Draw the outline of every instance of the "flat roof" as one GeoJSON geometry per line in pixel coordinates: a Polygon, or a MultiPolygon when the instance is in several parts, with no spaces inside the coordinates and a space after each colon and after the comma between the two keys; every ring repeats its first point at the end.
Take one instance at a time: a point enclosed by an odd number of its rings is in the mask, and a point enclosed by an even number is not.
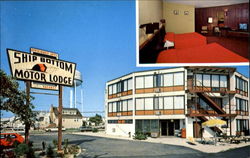
{"type": "Polygon", "coordinates": [[[234,67],[222,67],[216,66],[218,67],[214,66],[182,66],[184,67],[179,67],[163,68],[157,69],[147,70],[137,71],[131,72],[127,74],[123,75],[119,77],[117,77],[111,80],[108,80],[106,83],[113,81],[126,76],[130,75],[134,73],[147,72],[152,71],[163,70],[167,70],[180,68],[191,69],[199,69],[208,71],[210,69],[215,71],[215,70],[219,71],[218,70],[223,73],[226,73],[226,71],[235,72],[236,70],[236,68],[234,67]]]}

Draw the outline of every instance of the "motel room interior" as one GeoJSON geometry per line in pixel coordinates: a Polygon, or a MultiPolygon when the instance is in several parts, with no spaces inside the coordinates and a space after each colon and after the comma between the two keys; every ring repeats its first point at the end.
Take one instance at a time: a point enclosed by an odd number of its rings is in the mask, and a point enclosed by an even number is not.
{"type": "Polygon", "coordinates": [[[218,1],[184,0],[155,0],[153,1],[147,0],[145,1],[137,1],[139,24],[138,28],[139,32],[139,64],[145,64],[180,63],[249,63],[249,58],[249,0],[222,0],[218,1]]]}

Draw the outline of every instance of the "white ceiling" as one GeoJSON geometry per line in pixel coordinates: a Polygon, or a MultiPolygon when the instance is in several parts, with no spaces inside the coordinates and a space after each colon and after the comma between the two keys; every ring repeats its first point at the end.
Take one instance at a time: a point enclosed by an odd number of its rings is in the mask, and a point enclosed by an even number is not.
{"type": "Polygon", "coordinates": [[[197,8],[209,7],[220,6],[235,4],[244,3],[249,3],[249,0],[163,0],[165,1],[175,3],[182,4],[193,5],[197,8]]]}

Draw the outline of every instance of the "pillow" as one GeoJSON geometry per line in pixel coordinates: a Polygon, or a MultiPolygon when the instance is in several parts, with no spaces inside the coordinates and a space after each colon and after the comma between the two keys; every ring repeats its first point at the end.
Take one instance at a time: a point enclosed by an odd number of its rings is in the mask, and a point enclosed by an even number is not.
{"type": "Polygon", "coordinates": [[[172,42],[176,41],[174,40],[175,34],[176,33],[171,32],[167,32],[164,38],[164,42],[168,41],[172,42]]]}

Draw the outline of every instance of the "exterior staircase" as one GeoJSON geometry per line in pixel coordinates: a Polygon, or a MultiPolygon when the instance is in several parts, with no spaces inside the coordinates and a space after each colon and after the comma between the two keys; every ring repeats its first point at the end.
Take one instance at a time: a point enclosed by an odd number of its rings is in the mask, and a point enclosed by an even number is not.
{"type": "Polygon", "coordinates": [[[209,96],[204,93],[200,92],[198,92],[197,95],[207,103],[208,103],[208,106],[209,104],[211,108],[219,114],[226,114],[226,112],[212,100],[209,96]]]}

